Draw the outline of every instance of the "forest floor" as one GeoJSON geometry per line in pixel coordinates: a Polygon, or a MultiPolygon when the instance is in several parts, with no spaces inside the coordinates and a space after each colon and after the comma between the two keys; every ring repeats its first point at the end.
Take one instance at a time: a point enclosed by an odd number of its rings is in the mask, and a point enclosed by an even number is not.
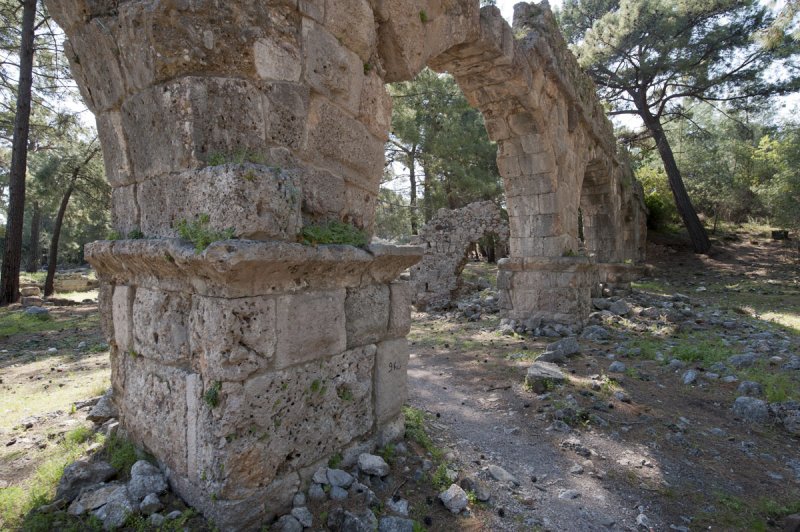
{"type": "MultiPolygon", "coordinates": [[[[800,438],[778,422],[749,423],[731,410],[743,380],[760,384],[760,398],[773,405],[800,401],[800,367],[791,366],[800,353],[800,255],[793,249],[758,234],[739,232],[719,241],[709,256],[694,256],[681,240],[657,236],[647,251],[652,273],[623,298],[631,309],[626,316],[595,315],[594,321],[608,336],[579,340],[580,353],[561,364],[567,382],[537,393],[525,383],[526,370],[554,339],[503,332],[498,315],[489,311],[468,318],[463,311],[412,314],[407,444],[382,452],[393,466],[390,484],[374,490],[404,497],[410,504],[410,517],[428,530],[781,530],[786,516],[800,512],[800,438]],[[453,481],[471,488],[469,511],[453,516],[436,498],[453,481]],[[625,365],[620,373],[609,370],[614,361],[625,365]]],[[[103,439],[93,436],[81,400],[99,395],[109,384],[108,350],[99,329],[96,303],[52,307],[46,320],[26,315],[19,308],[0,311],[0,530],[20,525],[19,515],[48,500],[63,465],[83,454],[96,452],[103,439]]],[[[465,294],[463,302],[485,301],[493,292],[497,272],[490,264],[470,263],[463,278],[481,291],[465,294]]],[[[195,520],[190,530],[209,528],[207,523],[195,520]]]]}

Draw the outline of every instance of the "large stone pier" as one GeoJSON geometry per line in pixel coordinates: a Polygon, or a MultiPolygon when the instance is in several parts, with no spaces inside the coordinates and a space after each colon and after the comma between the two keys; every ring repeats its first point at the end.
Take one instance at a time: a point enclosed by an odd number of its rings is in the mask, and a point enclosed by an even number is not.
{"type": "Polygon", "coordinates": [[[490,137],[498,143],[498,164],[505,183],[510,232],[510,256],[501,273],[503,306],[510,317],[579,322],[588,310],[588,295],[600,280],[598,263],[611,263],[610,272],[642,257],[645,218],[640,189],[617,154],[612,131],[590,83],[568,51],[547,6],[517,5],[513,31],[493,6],[481,10],[476,0],[46,0],[52,15],[65,31],[72,71],[86,103],[95,114],[113,197],[113,225],[122,239],[95,243],[85,253],[102,280],[101,305],[112,347],[112,381],[124,431],[156,456],[179,495],[225,529],[254,529],[285,509],[293,492],[329,457],[385,442],[402,432],[400,410],[405,394],[410,289],[395,278],[422,256],[419,248],[314,246],[297,243],[302,229],[334,222],[371,235],[391,113],[385,83],[413,78],[425,66],[452,73],[469,99],[484,115],[490,137]],[[180,226],[190,226],[199,240],[218,240],[206,248],[178,239],[180,226]],[[579,209],[583,216],[588,253],[583,257],[578,240],[579,209]]]}

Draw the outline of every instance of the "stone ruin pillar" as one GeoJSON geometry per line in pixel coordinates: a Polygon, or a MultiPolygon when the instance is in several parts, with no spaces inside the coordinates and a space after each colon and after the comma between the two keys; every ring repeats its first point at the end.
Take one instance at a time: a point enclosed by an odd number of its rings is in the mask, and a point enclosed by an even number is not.
{"type": "Polygon", "coordinates": [[[113,388],[122,427],[131,439],[148,449],[166,469],[173,490],[224,529],[249,529],[286,510],[295,491],[336,452],[348,456],[403,434],[401,407],[406,397],[407,335],[410,326],[409,287],[395,278],[421,257],[417,248],[302,245],[295,240],[303,227],[338,221],[371,233],[391,108],[376,51],[378,38],[373,14],[366,0],[338,3],[310,0],[257,1],[247,0],[49,0],[50,11],[69,37],[66,49],[83,98],[95,114],[113,197],[113,226],[122,238],[88,245],[85,254],[102,279],[101,312],[110,336],[113,388]],[[175,237],[184,219],[215,241],[229,230],[237,238],[195,247],[175,237]]]}

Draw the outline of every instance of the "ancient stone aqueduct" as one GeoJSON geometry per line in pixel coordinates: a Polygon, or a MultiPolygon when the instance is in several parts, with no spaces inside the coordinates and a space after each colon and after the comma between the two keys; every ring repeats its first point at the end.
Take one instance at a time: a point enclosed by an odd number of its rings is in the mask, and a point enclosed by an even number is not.
{"type": "Polygon", "coordinates": [[[158,458],[177,493],[223,528],[248,528],[282,511],[294,492],[335,452],[345,456],[397,437],[402,430],[401,406],[405,398],[410,288],[396,277],[420,259],[421,249],[386,246],[307,246],[294,242],[302,225],[340,219],[371,232],[392,108],[385,83],[413,78],[425,66],[454,75],[470,102],[483,113],[490,138],[496,141],[510,225],[510,257],[500,265],[501,304],[508,318],[581,322],[588,311],[590,294],[600,282],[625,281],[626,263],[643,258],[644,214],[640,188],[617,157],[612,129],[589,81],[565,46],[548,5],[517,4],[512,29],[493,6],[480,9],[476,0],[47,0],[49,10],[66,33],[72,70],[87,104],[95,114],[113,194],[113,225],[122,234],[138,228],[146,239],[94,242],[86,254],[102,279],[101,306],[112,343],[112,382],[124,429],[158,458]],[[203,213],[217,229],[232,227],[238,239],[214,243],[201,253],[176,238],[175,222],[203,213]],[[578,210],[582,212],[588,256],[578,254],[578,210]]]}

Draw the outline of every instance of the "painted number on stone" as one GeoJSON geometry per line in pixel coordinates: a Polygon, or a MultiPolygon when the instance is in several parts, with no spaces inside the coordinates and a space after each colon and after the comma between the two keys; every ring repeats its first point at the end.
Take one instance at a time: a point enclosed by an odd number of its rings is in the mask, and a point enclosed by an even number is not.
{"type": "Polygon", "coordinates": [[[401,363],[394,361],[388,363],[389,372],[398,371],[402,369],[402,367],[401,363]]]}

